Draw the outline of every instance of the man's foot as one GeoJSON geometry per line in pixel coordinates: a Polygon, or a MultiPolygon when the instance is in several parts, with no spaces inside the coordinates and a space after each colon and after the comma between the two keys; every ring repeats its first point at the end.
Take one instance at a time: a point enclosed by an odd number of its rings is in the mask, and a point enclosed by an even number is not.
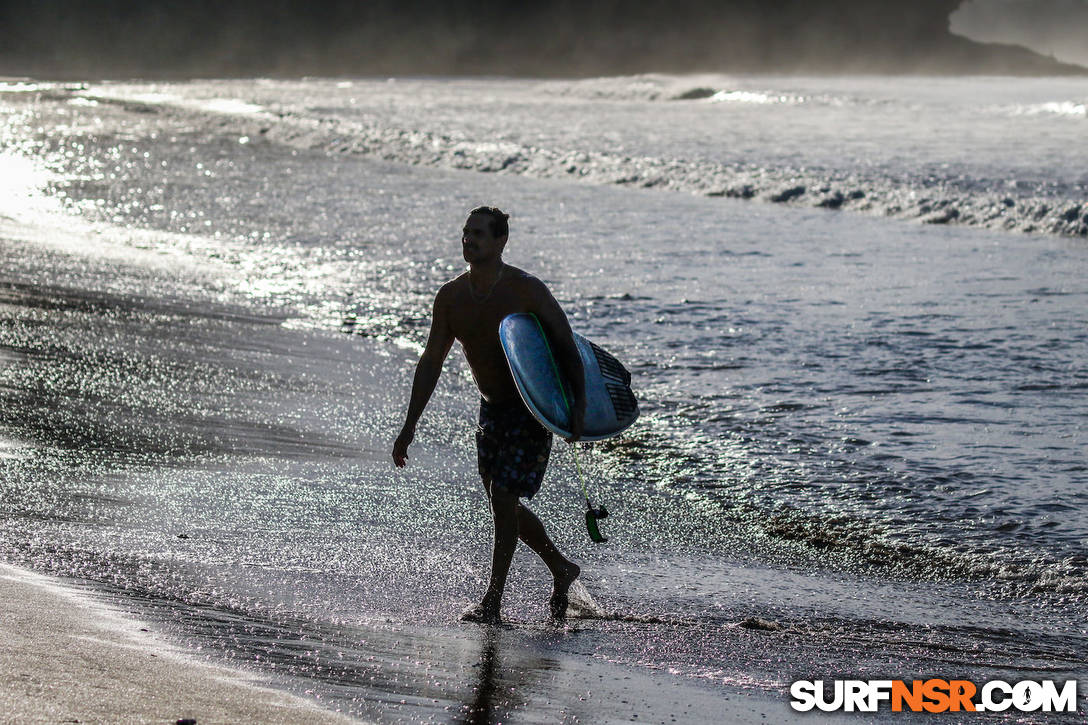
{"type": "Polygon", "coordinates": [[[571,563],[555,576],[552,593],[549,603],[550,614],[553,619],[560,620],[565,619],[569,603],[568,591],[570,587],[580,574],[580,566],[571,563]]]}
{"type": "Polygon", "coordinates": [[[501,624],[502,622],[498,605],[492,605],[486,601],[482,603],[475,605],[464,611],[460,618],[461,621],[485,624],[501,624]]]}

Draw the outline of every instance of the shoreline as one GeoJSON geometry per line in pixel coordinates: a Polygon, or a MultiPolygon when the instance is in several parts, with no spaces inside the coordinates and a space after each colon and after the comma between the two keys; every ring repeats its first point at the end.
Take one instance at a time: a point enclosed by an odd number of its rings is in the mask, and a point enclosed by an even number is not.
{"type": "MultiPolygon", "coordinates": [[[[0,621],[0,665],[7,674],[0,692],[0,706],[11,722],[259,722],[272,724],[309,723],[411,722],[421,713],[415,709],[433,694],[425,685],[411,696],[407,707],[379,696],[369,706],[371,721],[325,709],[317,702],[259,681],[260,674],[198,661],[137,615],[119,611],[91,593],[82,592],[56,578],[0,562],[0,606],[8,614],[0,621]]],[[[504,714],[516,718],[519,714],[556,715],[572,723],[597,719],[609,711],[610,722],[711,722],[734,724],[796,720],[786,700],[737,684],[728,690],[729,695],[674,681],[670,686],[651,671],[619,666],[593,657],[584,659],[547,646],[551,638],[519,623],[498,627],[421,628],[417,633],[399,628],[391,636],[407,651],[419,651],[437,636],[438,646],[430,654],[437,665],[452,645],[456,650],[479,648],[478,661],[471,665],[473,685],[460,709],[461,716],[482,722],[504,714]],[[515,672],[507,672],[514,659],[542,660],[551,674],[538,683],[521,682],[515,672]],[[501,693],[515,680],[527,689],[520,694],[527,700],[517,706],[501,693]],[[574,700],[572,693],[580,691],[583,697],[574,700]]],[[[430,717],[450,715],[437,699],[422,710],[430,717]]],[[[841,713],[821,713],[820,722],[840,722],[841,713]]],[[[467,652],[462,667],[478,656],[467,652]]]]}
{"type": "MultiPolygon", "coordinates": [[[[488,540],[466,427],[471,425],[466,376],[447,378],[411,472],[390,475],[387,428],[402,409],[411,356],[396,344],[283,321],[226,295],[310,251],[238,255],[240,273],[209,248],[135,226],[55,224],[58,218],[31,215],[34,225],[2,251],[12,263],[5,301],[12,320],[0,349],[9,414],[0,453],[10,463],[6,560],[48,575],[38,588],[107,606],[64,619],[39,590],[13,627],[24,647],[14,662],[37,680],[17,687],[34,717],[52,719],[40,691],[84,705],[82,695],[51,691],[88,686],[71,661],[96,669],[105,660],[54,646],[103,642],[102,627],[72,626],[87,619],[114,633],[151,629],[106,647],[143,656],[113,665],[124,674],[160,662],[159,646],[225,665],[230,678],[282,690],[376,722],[466,721],[482,712],[538,721],[798,721],[783,692],[793,679],[954,673],[984,679],[991,674],[1081,671],[1063,622],[1075,621],[1077,595],[983,599],[973,578],[933,584],[926,549],[906,548],[912,572],[895,562],[857,576],[852,553],[886,555],[882,508],[859,505],[871,517],[779,516],[785,509],[810,513],[803,495],[753,502],[742,517],[731,504],[746,491],[728,476],[782,470],[781,480],[812,492],[806,448],[795,453],[770,444],[776,432],[800,432],[813,449],[842,426],[806,402],[812,388],[800,384],[765,393],[760,383],[798,370],[731,337],[741,367],[710,368],[694,357],[691,382],[727,376],[742,405],[719,397],[691,409],[713,431],[749,436],[703,459],[720,468],[704,474],[682,444],[711,438],[646,436],[623,466],[625,532],[609,550],[590,550],[557,485],[536,501],[597,573],[592,591],[632,620],[588,619],[559,632],[542,626],[534,591],[546,588],[541,568],[527,566],[509,603],[516,614],[505,629],[458,623],[457,614],[482,581],[488,540]],[[638,461],[650,445],[681,454],[648,467],[638,461]],[[749,549],[731,545],[749,531],[761,532],[749,549]],[[760,468],[746,469],[728,454],[747,453],[760,468]]],[[[899,255],[870,257],[871,238],[848,225],[811,217],[812,239],[762,244],[796,222],[693,202],[648,218],[655,223],[685,211],[707,212],[706,229],[730,228],[742,239],[726,251],[750,281],[730,295],[761,301],[761,278],[833,282],[834,294],[809,293],[743,313],[729,302],[709,302],[706,313],[758,326],[816,306],[814,331],[831,330],[852,290],[839,284],[856,263],[825,262],[820,242],[834,238],[838,256],[911,270],[899,255]]],[[[368,241],[386,282],[352,262],[316,269],[327,283],[385,290],[387,303],[376,307],[399,329],[419,329],[410,286],[368,241]]],[[[312,179],[338,178],[441,198],[458,179],[337,164],[310,157],[312,179]]],[[[1002,346],[941,321],[919,323],[905,311],[854,320],[874,338],[922,330],[983,349],[1002,346]]],[[[101,679],[109,721],[126,719],[119,707],[175,696],[176,663],[168,663],[165,677],[136,697],[114,673],[101,679]]],[[[870,440],[832,438],[829,451],[844,460],[845,481],[888,482],[883,464],[863,452],[870,440]]],[[[656,259],[611,286],[606,279],[572,287],[588,298],[600,286],[623,297],[593,297],[620,319],[610,298],[672,313],[672,287],[638,301],[625,292],[656,259]]],[[[1056,299],[1054,310],[1074,314],[1059,273],[1045,289],[993,284],[980,264],[977,292],[1056,299]]],[[[609,214],[631,214],[633,203],[610,192],[585,193],[609,214]]],[[[920,255],[957,237],[887,236],[920,255]]],[[[923,485],[969,467],[938,460],[930,474],[898,480],[923,485]]],[[[1065,318],[1016,306],[1020,331],[1065,318]]],[[[887,291],[885,309],[927,305],[927,296],[887,291]]],[[[881,429],[918,403],[866,417],[879,444],[881,429]]],[[[525,183],[524,204],[554,199],[558,188],[525,183]]],[[[801,377],[830,383],[835,395],[853,396],[857,388],[835,376],[801,377]]],[[[571,464],[558,461],[553,473],[573,492],[571,464]]],[[[235,169],[264,179],[267,157],[235,169]]],[[[913,520],[950,509],[939,504],[909,510],[913,520]]],[[[638,250],[620,239],[587,252],[638,250]]],[[[951,301],[948,320],[978,320],[951,301]]],[[[699,276],[687,288],[717,289],[718,280],[699,276]]],[[[897,368],[876,376],[900,392],[897,368]]],[[[703,246],[672,250],[705,261],[703,246]]],[[[969,464],[1002,474],[984,455],[969,464]]],[[[697,331],[703,311],[681,315],[697,331]]],[[[287,265],[284,280],[310,279],[287,265]]],[[[1011,255],[1006,260],[1039,260],[1039,254],[1011,255]]],[[[21,212],[0,227],[16,231],[21,212]]],[[[246,714],[229,721],[275,721],[246,714]]],[[[817,350],[857,350],[845,342],[817,350]]],[[[428,247],[414,262],[431,266],[428,247]]],[[[166,722],[193,715],[168,710],[166,722]]],[[[364,219],[386,219],[376,207],[364,219]]],[[[1071,381],[1055,375],[1056,391],[1071,381]]]]}
{"type": "MultiPolygon", "coordinates": [[[[0,563],[0,605],[8,614],[0,625],[0,661],[8,673],[0,703],[14,721],[196,722],[447,722],[495,716],[577,722],[609,720],[743,723],[794,718],[786,699],[743,680],[701,681],[615,659],[608,628],[577,622],[567,631],[556,631],[525,615],[525,594],[511,602],[516,613],[504,628],[469,625],[457,621],[469,572],[457,573],[444,589],[422,581],[416,595],[434,597],[423,607],[400,612],[392,621],[381,615],[385,600],[379,587],[368,600],[365,587],[339,602],[339,619],[366,620],[353,626],[306,619],[308,653],[300,650],[293,634],[271,621],[226,619],[207,618],[179,638],[175,627],[186,610],[174,610],[154,583],[136,576],[116,581],[109,594],[95,588],[115,572],[84,568],[76,580],[90,589],[65,584],[65,570],[8,559],[0,563]],[[205,654],[218,664],[226,646],[242,654],[224,667],[201,663],[205,654]],[[320,708],[310,696],[360,719],[354,720],[320,708]],[[203,644],[199,658],[186,650],[190,637],[203,644]]],[[[4,301],[25,311],[52,305],[47,340],[78,360],[94,354],[96,339],[113,339],[112,356],[158,344],[164,331],[198,330],[156,353],[183,371],[199,360],[223,360],[238,340],[246,340],[247,355],[228,359],[253,375],[280,370],[285,380],[295,364],[284,356],[305,346],[311,380],[327,382],[305,393],[314,402],[328,389],[342,403],[341,379],[354,379],[351,409],[382,410],[384,390],[360,371],[379,369],[380,354],[362,361],[363,347],[345,336],[286,331],[212,304],[166,305],[101,290],[99,272],[71,261],[72,251],[50,248],[7,277],[24,286],[4,301]],[[83,272],[52,287],[41,281],[50,269],[71,267],[83,272]],[[178,324],[176,317],[216,323],[178,324]]],[[[354,492],[388,490],[384,466],[377,466],[379,424],[334,432],[329,419],[292,421],[291,427],[257,425],[268,418],[228,415],[188,421],[154,417],[141,419],[139,433],[120,425],[103,426],[96,410],[81,407],[82,393],[68,392],[39,419],[24,418],[17,438],[49,445],[61,424],[50,411],[78,412],[85,450],[107,448],[135,455],[166,435],[191,445],[212,439],[233,458],[282,454],[310,463],[279,471],[299,486],[346,460],[344,440],[366,465],[344,464],[354,492]]],[[[166,513],[143,512],[143,526],[154,531],[155,549],[188,561],[221,522],[171,514],[172,506],[162,501],[166,513]]],[[[69,500],[123,501],[135,495],[145,478],[114,475],[106,482],[85,467],[70,486],[42,479],[40,491],[69,500]]],[[[414,482],[426,483],[441,475],[448,444],[420,450],[414,482]]],[[[19,496],[49,517],[63,513],[31,490],[19,496]]],[[[247,412],[259,410],[260,391],[245,388],[234,392],[247,412]]],[[[0,244],[14,248],[44,241],[18,233],[0,244]]],[[[90,543],[88,553],[106,556],[114,542],[90,543]]],[[[81,509],[80,520],[91,527],[103,514],[81,509]]],[[[371,539],[361,536],[352,548],[366,553],[371,539]]],[[[218,459],[224,472],[247,463],[218,459]]],[[[180,592],[207,585],[194,576],[180,592]]],[[[15,527],[6,533],[13,541],[28,535],[15,527]]],[[[30,368],[38,378],[49,377],[44,365],[30,368]]],[[[273,574],[265,592],[282,590],[273,574]]],[[[196,385],[201,379],[187,376],[173,382],[196,385]]],[[[284,521],[298,521],[299,513],[281,512],[284,521]]],[[[462,572],[455,556],[446,572],[462,572]]],[[[410,514],[393,510],[398,526],[410,514]]],[[[261,581],[241,590],[261,592],[261,581]]],[[[156,461],[175,460],[161,450],[156,461]]],[[[365,515],[368,495],[357,502],[365,515]]]]}
{"type": "Polygon", "coordinates": [[[0,621],[0,662],[5,673],[0,701],[5,717],[18,722],[81,721],[173,722],[188,719],[196,722],[349,723],[360,721],[321,708],[318,703],[250,681],[245,672],[199,662],[172,646],[138,620],[120,613],[55,579],[0,562],[0,607],[6,614],[0,621]]]}

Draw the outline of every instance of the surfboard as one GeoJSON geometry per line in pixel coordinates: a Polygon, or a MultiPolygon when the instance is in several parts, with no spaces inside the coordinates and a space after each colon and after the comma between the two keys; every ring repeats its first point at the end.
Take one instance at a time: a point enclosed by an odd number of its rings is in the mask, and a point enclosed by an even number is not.
{"type": "MultiPolygon", "coordinates": [[[[506,316],[499,325],[499,337],[514,380],[523,401],[529,410],[542,425],[561,437],[570,437],[571,389],[552,352],[552,348],[538,319],[533,314],[520,313],[506,316]]],[[[637,401],[630,386],[631,375],[610,353],[575,332],[573,336],[585,370],[586,411],[582,439],[587,441],[600,440],[616,436],[635,422],[639,414],[637,401]]]]}

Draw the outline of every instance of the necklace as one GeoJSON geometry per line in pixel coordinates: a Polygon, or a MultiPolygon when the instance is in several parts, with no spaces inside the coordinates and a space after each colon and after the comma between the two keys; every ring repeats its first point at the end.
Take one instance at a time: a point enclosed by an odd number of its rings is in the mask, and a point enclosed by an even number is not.
{"type": "Polygon", "coordinates": [[[487,301],[491,296],[498,283],[501,279],[505,270],[505,264],[503,264],[498,274],[487,291],[483,296],[478,296],[474,290],[472,285],[471,278],[468,281],[468,287],[470,295],[474,302],[481,304],[487,301]]]}

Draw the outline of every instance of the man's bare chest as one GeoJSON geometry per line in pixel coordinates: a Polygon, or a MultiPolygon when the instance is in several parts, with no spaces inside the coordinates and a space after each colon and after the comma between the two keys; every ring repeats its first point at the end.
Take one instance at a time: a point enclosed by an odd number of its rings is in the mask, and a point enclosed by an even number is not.
{"type": "Polygon", "coordinates": [[[508,315],[526,311],[524,302],[512,294],[493,295],[490,299],[483,301],[474,300],[466,293],[451,310],[450,319],[451,330],[455,338],[465,347],[489,346],[498,344],[498,328],[501,321],[508,315]]]}

